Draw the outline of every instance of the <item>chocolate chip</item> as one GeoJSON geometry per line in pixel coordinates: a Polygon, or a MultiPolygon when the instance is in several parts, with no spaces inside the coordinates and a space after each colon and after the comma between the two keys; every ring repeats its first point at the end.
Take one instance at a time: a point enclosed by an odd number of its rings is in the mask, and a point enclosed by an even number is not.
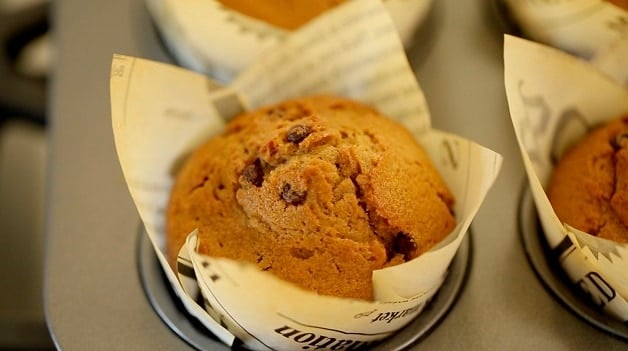
{"type": "Polygon", "coordinates": [[[288,130],[286,137],[286,141],[296,144],[300,143],[303,140],[310,134],[310,130],[307,126],[299,125],[295,125],[288,130]]]}
{"type": "Polygon", "coordinates": [[[417,249],[417,245],[413,238],[409,235],[402,232],[398,232],[393,242],[393,247],[394,251],[403,254],[405,260],[409,260],[413,258],[417,249]]]}
{"type": "Polygon", "coordinates": [[[293,189],[289,183],[287,183],[282,187],[281,198],[287,203],[293,205],[299,205],[303,203],[306,199],[307,193],[293,189]]]}
{"type": "Polygon", "coordinates": [[[628,130],[623,130],[625,131],[620,132],[613,137],[610,141],[611,145],[615,150],[619,150],[619,149],[628,147],[628,130]]]}
{"type": "Polygon", "coordinates": [[[242,174],[243,179],[259,188],[262,184],[264,175],[260,160],[259,158],[245,168],[242,174]]]}
{"type": "Polygon", "coordinates": [[[296,258],[304,260],[309,258],[313,256],[314,252],[312,250],[305,248],[291,248],[291,255],[296,258]]]}

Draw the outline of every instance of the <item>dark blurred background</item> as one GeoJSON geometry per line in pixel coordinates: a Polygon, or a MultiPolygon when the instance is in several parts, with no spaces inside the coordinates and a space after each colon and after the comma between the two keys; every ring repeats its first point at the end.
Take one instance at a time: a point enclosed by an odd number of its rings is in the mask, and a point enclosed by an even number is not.
{"type": "Polygon", "coordinates": [[[47,141],[46,104],[48,74],[54,55],[54,50],[50,37],[50,0],[0,0],[0,233],[0,350],[52,350],[54,347],[46,327],[43,305],[44,235],[45,170],[47,141]]]}

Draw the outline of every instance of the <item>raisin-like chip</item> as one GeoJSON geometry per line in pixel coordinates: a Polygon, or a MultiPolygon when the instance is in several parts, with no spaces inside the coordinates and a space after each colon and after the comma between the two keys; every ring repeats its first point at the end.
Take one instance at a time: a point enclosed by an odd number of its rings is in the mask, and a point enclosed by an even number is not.
{"type": "Polygon", "coordinates": [[[307,194],[306,192],[299,191],[292,189],[291,184],[287,183],[282,187],[281,198],[287,203],[293,205],[300,205],[305,201],[307,194]]]}
{"type": "Polygon", "coordinates": [[[409,260],[413,258],[417,249],[417,245],[413,238],[409,235],[403,232],[398,232],[394,239],[393,243],[393,247],[394,251],[403,254],[405,260],[409,260]]]}
{"type": "Polygon", "coordinates": [[[620,132],[613,137],[610,142],[613,149],[617,150],[628,147],[628,130],[623,130],[625,131],[620,132]]]}
{"type": "Polygon", "coordinates": [[[287,133],[286,137],[286,141],[296,144],[300,143],[303,140],[310,134],[310,130],[307,126],[299,125],[295,125],[290,128],[287,133]]]}
{"type": "Polygon", "coordinates": [[[261,187],[263,180],[264,175],[260,159],[258,157],[254,162],[248,165],[244,170],[242,174],[243,178],[248,182],[256,186],[257,187],[261,187]]]}
{"type": "Polygon", "coordinates": [[[304,260],[309,258],[313,256],[314,252],[312,250],[305,248],[298,248],[294,247],[296,248],[291,248],[291,255],[296,258],[304,260]]]}

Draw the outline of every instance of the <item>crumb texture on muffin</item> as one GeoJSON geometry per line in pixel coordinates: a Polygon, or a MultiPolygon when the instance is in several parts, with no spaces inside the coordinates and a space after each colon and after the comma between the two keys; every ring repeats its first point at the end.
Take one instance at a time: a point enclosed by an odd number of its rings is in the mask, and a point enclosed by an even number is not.
{"type": "Polygon", "coordinates": [[[371,107],[342,98],[318,96],[292,100],[238,116],[229,123],[224,133],[213,138],[193,153],[177,176],[167,211],[168,250],[170,259],[174,259],[185,238],[193,229],[199,228],[200,253],[251,262],[281,278],[321,294],[372,300],[372,271],[415,258],[445,237],[456,226],[452,210],[454,198],[425,153],[409,132],[397,123],[381,115],[371,107]]]}
{"type": "Polygon", "coordinates": [[[570,149],[561,159],[554,170],[548,190],[548,196],[556,213],[560,220],[580,230],[599,237],[622,243],[628,243],[628,114],[594,130],[570,149]]]}
{"type": "Polygon", "coordinates": [[[289,30],[294,30],[326,11],[342,3],[347,0],[321,0],[313,1],[291,0],[217,0],[222,4],[231,9],[246,15],[289,30]]]}

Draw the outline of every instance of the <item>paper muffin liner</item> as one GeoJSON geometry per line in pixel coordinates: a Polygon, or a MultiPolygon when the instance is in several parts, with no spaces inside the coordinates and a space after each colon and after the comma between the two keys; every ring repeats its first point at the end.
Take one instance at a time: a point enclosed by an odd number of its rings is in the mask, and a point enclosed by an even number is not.
{"type": "Polygon", "coordinates": [[[608,46],[617,40],[628,27],[628,11],[603,0],[567,0],[549,1],[527,0],[498,0],[505,4],[510,16],[517,24],[520,29],[527,38],[549,45],[553,46],[587,59],[595,55],[599,50],[608,46]]]}
{"type": "MultiPolygon", "coordinates": [[[[147,6],[168,48],[180,65],[211,76],[223,82],[228,82],[259,57],[260,53],[283,41],[291,32],[232,10],[215,0],[146,0],[147,6]]],[[[405,45],[411,44],[415,30],[427,15],[433,0],[383,0],[405,45]]],[[[327,16],[324,12],[320,17],[327,16]]]]}
{"type": "Polygon", "coordinates": [[[295,32],[249,67],[228,86],[223,87],[203,75],[165,64],[121,55],[114,55],[111,73],[111,100],[112,122],[117,152],[127,185],[168,280],[188,311],[227,345],[239,344],[255,350],[284,349],[351,350],[390,336],[418,315],[446,278],[447,269],[480,205],[499,172],[502,160],[501,155],[460,137],[432,129],[425,99],[409,64],[393,23],[379,0],[352,1],[330,12],[325,18],[295,32]],[[299,288],[249,264],[201,255],[196,252],[197,237],[192,232],[180,253],[176,273],[170,268],[165,257],[165,211],[175,170],[183,158],[209,137],[222,131],[227,120],[239,112],[291,98],[312,94],[330,94],[344,96],[373,105],[382,113],[399,121],[409,129],[423,146],[455,196],[456,229],[434,248],[409,262],[373,272],[374,302],[319,295],[299,288]],[[205,309],[196,304],[200,296],[205,309]]]}
{"type": "Polygon", "coordinates": [[[598,70],[587,62],[552,48],[516,37],[506,36],[504,48],[505,70],[505,84],[512,121],[535,203],[547,241],[554,257],[560,264],[574,285],[573,289],[582,289],[601,310],[624,322],[628,321],[628,245],[617,243],[579,231],[560,221],[554,211],[544,190],[549,180],[554,166],[568,147],[581,138],[592,128],[619,117],[628,111],[628,89],[598,70]]]}

